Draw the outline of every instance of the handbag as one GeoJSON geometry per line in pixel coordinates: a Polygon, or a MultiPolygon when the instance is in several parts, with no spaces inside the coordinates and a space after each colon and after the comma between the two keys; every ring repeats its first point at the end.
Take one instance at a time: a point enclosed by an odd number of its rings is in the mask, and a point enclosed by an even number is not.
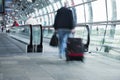
{"type": "Polygon", "coordinates": [[[56,33],[55,31],[51,38],[49,45],[55,47],[59,46],[58,45],[58,38],[56,34],[56,33]]]}

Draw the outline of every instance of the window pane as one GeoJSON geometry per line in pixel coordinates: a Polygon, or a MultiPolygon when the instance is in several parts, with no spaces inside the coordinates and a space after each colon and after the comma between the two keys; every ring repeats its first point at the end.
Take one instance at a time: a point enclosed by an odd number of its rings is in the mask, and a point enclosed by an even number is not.
{"type": "Polygon", "coordinates": [[[112,7],[111,0],[107,0],[107,3],[108,7],[107,5],[108,9],[108,20],[111,20],[112,16],[112,7]]]}
{"type": "Polygon", "coordinates": [[[49,22],[48,17],[48,15],[43,16],[45,17],[44,24],[44,25],[48,25],[48,20],[49,22]]]}
{"type": "Polygon", "coordinates": [[[37,9],[35,9],[35,15],[38,16],[39,14],[37,9]]]}
{"type": "Polygon", "coordinates": [[[80,23],[81,23],[85,22],[84,14],[84,10],[83,6],[77,6],[76,8],[77,18],[77,22],[80,23]]]}
{"type": "Polygon", "coordinates": [[[43,8],[44,14],[48,13],[47,12],[46,8],[43,8]]]}
{"type": "Polygon", "coordinates": [[[106,19],[106,11],[105,0],[98,0],[92,3],[93,9],[93,21],[105,21],[106,19]]]}
{"type": "Polygon", "coordinates": [[[42,15],[42,11],[40,10],[39,9],[39,14],[42,15]]]}
{"type": "Polygon", "coordinates": [[[60,2],[55,3],[57,4],[58,8],[61,8],[61,6],[60,2]]]}
{"type": "Polygon", "coordinates": [[[50,18],[49,21],[50,19],[50,25],[53,25],[54,21],[53,17],[54,18],[53,12],[52,14],[49,14],[50,18]]]}
{"type": "Polygon", "coordinates": [[[117,10],[117,20],[120,20],[120,0],[116,0],[117,10]]]}
{"type": "Polygon", "coordinates": [[[58,8],[56,4],[57,3],[53,3],[53,4],[55,11],[59,9],[58,8]]]}
{"type": "Polygon", "coordinates": [[[85,6],[86,19],[86,22],[90,22],[92,19],[92,13],[90,13],[90,9],[87,3],[85,6]]]}
{"type": "Polygon", "coordinates": [[[83,3],[82,0],[74,0],[75,5],[82,3],[83,3]]]}
{"type": "Polygon", "coordinates": [[[53,10],[52,6],[50,5],[47,7],[49,12],[52,12],[53,10]]]}

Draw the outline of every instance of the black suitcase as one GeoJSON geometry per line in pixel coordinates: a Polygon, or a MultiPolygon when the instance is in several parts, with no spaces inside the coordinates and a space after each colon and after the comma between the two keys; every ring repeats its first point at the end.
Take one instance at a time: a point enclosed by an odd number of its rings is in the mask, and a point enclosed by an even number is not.
{"type": "Polygon", "coordinates": [[[77,60],[79,60],[83,62],[84,60],[84,52],[87,52],[88,50],[88,48],[90,40],[89,28],[87,24],[86,26],[88,33],[87,38],[87,42],[88,43],[84,44],[83,45],[82,38],[68,38],[67,42],[66,55],[66,61],[77,60]]]}
{"type": "Polygon", "coordinates": [[[82,43],[82,39],[80,38],[68,38],[66,52],[66,59],[67,61],[72,60],[79,60],[83,61],[84,57],[84,52],[83,48],[84,50],[84,45],[82,43]]]}

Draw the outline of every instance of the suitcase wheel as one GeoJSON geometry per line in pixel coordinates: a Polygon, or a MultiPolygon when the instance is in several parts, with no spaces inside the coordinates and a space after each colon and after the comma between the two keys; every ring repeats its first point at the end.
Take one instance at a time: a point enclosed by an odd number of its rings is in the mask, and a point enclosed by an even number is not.
{"type": "Polygon", "coordinates": [[[70,61],[70,59],[67,55],[66,60],[66,61],[70,61]]]}

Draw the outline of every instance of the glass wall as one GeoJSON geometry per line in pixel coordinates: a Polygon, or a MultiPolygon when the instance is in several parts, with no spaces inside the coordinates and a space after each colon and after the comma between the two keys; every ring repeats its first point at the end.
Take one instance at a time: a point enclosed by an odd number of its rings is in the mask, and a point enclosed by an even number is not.
{"type": "Polygon", "coordinates": [[[120,0],[115,0],[116,2],[116,4],[117,8],[116,6],[117,10],[116,8],[117,12],[116,10],[117,14],[117,20],[120,20],[120,15],[119,17],[120,13],[120,9],[119,11],[120,7],[120,4],[119,6],[120,0]]]}
{"type": "MultiPolygon", "coordinates": [[[[120,11],[118,10],[120,6],[119,7],[120,0],[67,0],[69,5],[69,7],[70,7],[74,6],[76,10],[77,19],[77,23],[95,22],[98,22],[110,20],[119,20],[120,18],[118,15],[119,13],[120,15],[120,11]]],[[[38,10],[42,12],[41,13],[39,12],[35,12],[39,18],[38,14],[42,16],[39,17],[43,17],[45,18],[42,20],[43,22],[42,26],[43,25],[50,25],[54,23],[54,17],[57,10],[64,5],[64,1],[66,0],[61,0],[54,2],[54,0],[50,1],[53,2],[47,6],[46,7],[46,8],[40,9],[38,10]],[[51,15],[49,14],[53,13],[53,16],[52,17],[50,16],[52,18],[52,22],[51,19],[45,19],[46,18],[50,18],[48,17],[44,17],[46,15],[51,15]]]]}
{"type": "MultiPolygon", "coordinates": [[[[86,24],[90,26],[90,35],[91,39],[90,44],[90,51],[97,51],[110,52],[112,50],[113,52],[113,47],[115,47],[119,48],[120,40],[120,32],[119,34],[120,27],[119,29],[120,23],[120,15],[119,17],[120,12],[119,7],[120,9],[120,4],[119,6],[120,0],[43,0],[44,2],[45,3],[41,3],[37,0],[35,0],[39,2],[39,6],[35,7],[34,8],[34,12],[30,13],[32,14],[26,14],[29,15],[33,15],[35,19],[36,19],[38,23],[36,24],[42,24],[43,28],[45,26],[50,26],[54,24],[54,20],[56,13],[57,10],[63,6],[64,6],[64,2],[67,1],[68,3],[68,8],[73,9],[74,9],[76,16],[77,25],[78,24],[86,24]],[[105,49],[111,49],[109,50],[105,51],[107,50],[105,49]]],[[[54,29],[52,27],[51,31],[47,31],[49,32],[53,32],[54,29]]],[[[34,5],[38,5],[38,3],[34,3],[34,5]]],[[[49,30],[48,28],[47,30],[49,30]]],[[[46,33],[45,35],[47,35],[46,33]]]]}
{"type": "Polygon", "coordinates": [[[4,11],[4,0],[0,0],[0,13],[3,13],[4,11]]]}
{"type": "Polygon", "coordinates": [[[98,0],[92,3],[93,13],[93,22],[100,21],[106,21],[106,15],[107,17],[106,13],[106,9],[105,0],[98,0]]]}
{"type": "MultiPolygon", "coordinates": [[[[120,5],[119,7],[120,0],[67,0],[68,3],[70,8],[72,9],[74,7],[76,14],[77,24],[87,24],[89,25],[91,30],[89,31],[91,32],[90,36],[91,38],[89,51],[96,52],[105,52],[110,53],[114,51],[113,49],[117,49],[115,47],[119,48],[120,40],[120,36],[119,32],[120,28],[119,27],[120,25],[116,23],[112,23],[118,21],[116,22],[120,23],[120,18],[119,13],[120,15],[120,9],[119,11],[120,5]]],[[[40,14],[42,18],[44,18],[42,25],[52,25],[54,24],[54,20],[55,16],[57,10],[64,5],[64,1],[66,0],[62,0],[54,2],[54,0],[52,0],[52,3],[46,7],[49,8],[47,15],[46,13],[45,15],[45,10],[43,11],[41,10],[42,13],[40,14]]],[[[48,28],[47,30],[49,30],[48,28]]]]}
{"type": "MultiPolygon", "coordinates": [[[[43,28],[45,26],[50,26],[54,24],[54,20],[56,13],[57,10],[63,6],[64,6],[64,2],[67,1],[68,3],[68,8],[73,9],[73,7],[75,11],[77,24],[86,24],[90,26],[90,35],[91,39],[90,44],[90,51],[97,51],[110,52],[114,50],[112,49],[117,49],[114,47],[120,48],[119,46],[120,42],[120,32],[119,34],[120,26],[120,15],[119,17],[120,12],[119,7],[120,9],[120,4],[119,6],[120,0],[36,0],[33,7],[33,11],[29,13],[29,11],[27,12],[21,11],[22,15],[19,16],[23,17],[21,19],[21,20],[26,21],[28,16],[31,15],[36,19],[38,23],[36,24],[42,24],[43,28]],[[24,13],[24,16],[22,16],[23,15],[24,13]]],[[[10,16],[11,15],[8,15],[9,17],[5,19],[8,20],[12,20],[10,16]]],[[[52,28],[49,32],[53,32],[55,30],[52,28]]],[[[8,25],[10,23],[11,21],[8,21],[8,25]]],[[[49,30],[48,28],[47,30],[49,30]]]]}

